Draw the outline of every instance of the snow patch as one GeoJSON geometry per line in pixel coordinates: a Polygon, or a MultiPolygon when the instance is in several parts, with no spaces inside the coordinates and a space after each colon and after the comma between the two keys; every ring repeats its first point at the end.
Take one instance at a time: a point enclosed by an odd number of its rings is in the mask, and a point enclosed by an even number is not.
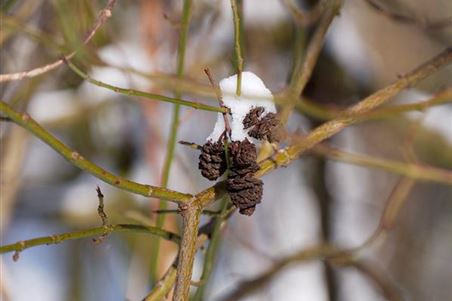
{"type": "MultiPolygon", "coordinates": [[[[236,96],[237,79],[237,75],[231,76],[220,81],[219,85],[221,90],[224,104],[227,107],[231,110],[231,118],[229,118],[231,129],[231,141],[243,141],[246,137],[252,142],[252,138],[248,136],[248,131],[243,129],[243,120],[250,110],[259,106],[264,108],[264,116],[268,113],[276,113],[276,108],[273,101],[273,96],[270,90],[266,88],[265,84],[263,82],[258,76],[251,72],[242,72],[241,89],[241,96],[236,96]]],[[[217,141],[225,129],[223,115],[219,112],[217,119],[217,121],[211,134],[207,137],[207,141],[217,141]]]]}

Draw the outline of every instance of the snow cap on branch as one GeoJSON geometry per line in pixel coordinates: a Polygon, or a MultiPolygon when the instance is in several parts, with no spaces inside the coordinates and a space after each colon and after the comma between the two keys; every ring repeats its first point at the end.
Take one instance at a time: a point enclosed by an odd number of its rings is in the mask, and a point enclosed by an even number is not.
{"type": "MultiPolygon", "coordinates": [[[[231,125],[231,141],[242,141],[247,137],[251,142],[252,138],[248,134],[248,130],[244,130],[243,121],[246,115],[255,107],[264,107],[264,115],[268,113],[276,113],[276,109],[273,100],[273,96],[270,90],[266,88],[265,84],[263,82],[258,76],[251,72],[242,72],[241,91],[241,96],[236,96],[237,79],[237,75],[231,76],[220,81],[219,85],[220,87],[224,105],[231,110],[230,127],[231,125]]],[[[207,141],[217,141],[225,129],[223,115],[219,113],[214,129],[207,139],[207,141]]]]}

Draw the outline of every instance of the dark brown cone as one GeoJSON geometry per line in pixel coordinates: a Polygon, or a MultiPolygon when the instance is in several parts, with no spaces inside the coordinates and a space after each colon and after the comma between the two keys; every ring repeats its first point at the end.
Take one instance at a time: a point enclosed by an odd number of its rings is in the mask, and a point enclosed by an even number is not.
{"type": "Polygon", "coordinates": [[[259,119],[265,109],[262,107],[255,107],[246,115],[243,121],[244,129],[247,129],[253,126],[259,122],[259,119]]]}
{"type": "Polygon", "coordinates": [[[204,177],[212,181],[217,179],[225,172],[227,167],[225,153],[224,148],[224,144],[220,141],[213,143],[208,140],[201,148],[201,153],[199,157],[199,162],[198,167],[204,177]]]}
{"type": "Polygon", "coordinates": [[[234,141],[229,144],[229,156],[231,159],[231,170],[240,169],[246,168],[256,163],[257,157],[257,151],[256,146],[247,139],[241,141],[234,141]]]}
{"type": "Polygon", "coordinates": [[[276,118],[276,114],[272,113],[268,113],[252,127],[248,133],[250,136],[259,140],[266,139],[272,142],[276,142],[279,140],[276,134],[276,132],[281,122],[276,118]]]}
{"type": "Polygon", "coordinates": [[[259,179],[255,178],[252,176],[247,176],[243,177],[231,177],[227,179],[226,186],[227,189],[232,202],[239,209],[239,213],[247,215],[252,215],[255,209],[256,205],[260,203],[262,198],[263,192],[263,182],[259,179]]]}

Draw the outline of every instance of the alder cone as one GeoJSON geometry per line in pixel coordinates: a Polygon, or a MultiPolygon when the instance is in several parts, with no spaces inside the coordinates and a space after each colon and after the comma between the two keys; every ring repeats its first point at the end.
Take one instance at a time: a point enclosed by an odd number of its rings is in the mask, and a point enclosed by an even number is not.
{"type": "Polygon", "coordinates": [[[257,155],[257,151],[256,146],[247,139],[241,141],[234,141],[229,144],[229,155],[231,159],[231,170],[241,169],[246,168],[254,164],[256,165],[257,155]]]}
{"type": "Polygon", "coordinates": [[[262,114],[264,111],[265,110],[264,107],[255,107],[246,115],[243,121],[244,129],[247,129],[253,126],[259,122],[259,119],[262,114]]]}
{"type": "Polygon", "coordinates": [[[226,187],[232,202],[239,209],[239,213],[250,216],[254,213],[256,205],[260,203],[262,198],[263,192],[263,182],[259,179],[252,176],[247,176],[243,177],[229,177],[226,182],[226,187]]]}
{"type": "Polygon", "coordinates": [[[253,126],[248,133],[250,136],[259,140],[267,139],[270,142],[278,142],[279,138],[277,134],[278,128],[280,125],[280,121],[276,118],[276,114],[272,113],[268,113],[253,126]]]}
{"type": "Polygon", "coordinates": [[[217,180],[226,170],[227,166],[226,162],[226,158],[224,148],[224,144],[220,141],[213,143],[208,140],[201,148],[201,153],[199,157],[199,162],[198,167],[204,177],[212,181],[217,180]]]}

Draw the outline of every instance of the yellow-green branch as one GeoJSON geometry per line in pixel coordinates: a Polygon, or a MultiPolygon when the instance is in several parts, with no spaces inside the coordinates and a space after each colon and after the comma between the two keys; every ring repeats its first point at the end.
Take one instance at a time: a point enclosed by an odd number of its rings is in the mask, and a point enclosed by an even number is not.
{"type": "Polygon", "coordinates": [[[214,112],[227,112],[227,109],[219,107],[207,105],[201,103],[184,100],[177,97],[175,98],[152,93],[131,89],[122,88],[108,84],[92,78],[87,74],[80,69],[71,62],[67,60],[67,64],[70,68],[73,71],[79,76],[89,82],[97,86],[122,94],[130,96],[136,96],[145,98],[155,100],[172,103],[174,104],[187,106],[196,109],[214,112]]]}
{"type": "Polygon", "coordinates": [[[274,160],[280,165],[285,165],[289,163],[307,150],[312,148],[317,144],[334,135],[342,130],[346,127],[359,121],[361,116],[370,112],[388,101],[403,90],[408,87],[432,74],[442,67],[446,66],[452,62],[452,48],[449,48],[444,51],[435,57],[393,83],[369,96],[357,104],[346,110],[342,117],[326,122],[309,133],[303,141],[290,146],[276,155],[272,160],[267,160],[261,164],[261,169],[257,174],[261,176],[275,168],[274,160]]]}
{"type": "Polygon", "coordinates": [[[140,232],[155,235],[178,244],[180,243],[180,238],[177,234],[154,227],[140,225],[126,224],[117,224],[115,225],[109,225],[83,230],[70,232],[35,238],[33,239],[19,241],[13,244],[5,245],[0,247],[0,253],[4,253],[16,251],[19,252],[36,246],[45,245],[58,244],[65,241],[85,238],[89,237],[107,235],[113,232],[140,232]]]}
{"type": "Polygon", "coordinates": [[[313,151],[317,154],[327,157],[328,159],[369,167],[380,169],[394,174],[398,174],[406,177],[420,181],[428,181],[452,185],[452,171],[422,164],[412,163],[407,163],[394,160],[390,160],[366,155],[346,152],[325,145],[319,144],[314,147],[313,151]]]}
{"type": "Polygon", "coordinates": [[[0,111],[14,122],[30,132],[35,136],[47,144],[75,166],[91,174],[101,180],[111,185],[130,192],[148,197],[155,197],[170,201],[177,203],[185,203],[190,201],[194,197],[190,194],[182,193],[159,187],[134,182],[118,176],[111,173],[85,158],[77,152],[71,149],[42,127],[26,113],[21,113],[17,112],[6,103],[0,100],[0,111]]]}
{"type": "MultiPolygon", "coordinates": [[[[172,120],[170,127],[170,133],[168,138],[167,147],[161,180],[161,185],[166,188],[168,185],[177,140],[177,136],[180,120],[180,104],[176,103],[173,108],[172,120]]],[[[182,78],[184,71],[186,47],[192,8],[192,0],[185,0],[183,8],[180,32],[179,33],[179,39],[177,57],[177,78],[182,78]]],[[[159,256],[160,240],[157,238],[153,240],[151,252],[151,265],[150,267],[151,277],[152,282],[156,277],[157,266],[159,261],[159,256]]],[[[163,227],[166,215],[157,215],[156,227],[163,227]]],[[[159,210],[165,210],[167,206],[166,202],[160,200],[159,205],[159,210]]],[[[175,93],[176,98],[180,98],[181,94],[176,88],[175,93]]],[[[222,109],[224,108],[216,107],[218,109],[222,109]]]]}
{"type": "Polygon", "coordinates": [[[243,67],[243,60],[241,42],[241,17],[239,13],[239,9],[238,7],[237,0],[231,0],[231,6],[233,14],[234,32],[234,45],[236,64],[237,74],[237,78],[236,93],[239,97],[241,94],[241,83],[243,67]]]}

